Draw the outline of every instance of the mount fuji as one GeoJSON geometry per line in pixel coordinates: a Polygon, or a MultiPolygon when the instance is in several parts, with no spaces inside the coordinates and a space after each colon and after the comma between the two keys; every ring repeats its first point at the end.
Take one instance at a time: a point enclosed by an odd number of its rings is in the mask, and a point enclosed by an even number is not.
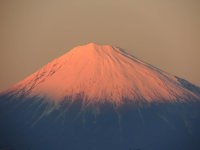
{"type": "Polygon", "coordinates": [[[147,150],[200,150],[200,88],[185,80],[165,72],[149,64],[144,62],[121,49],[117,47],[106,45],[98,45],[91,43],[86,45],[76,47],[62,56],[49,63],[33,74],[6,90],[0,93],[0,148],[12,148],[15,150],[49,150],[62,149],[77,150],[81,149],[88,150],[132,150],[136,149],[147,150]]]}

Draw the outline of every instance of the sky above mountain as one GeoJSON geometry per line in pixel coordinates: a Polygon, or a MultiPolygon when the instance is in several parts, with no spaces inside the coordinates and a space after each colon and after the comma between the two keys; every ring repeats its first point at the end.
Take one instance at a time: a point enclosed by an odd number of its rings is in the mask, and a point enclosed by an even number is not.
{"type": "Polygon", "coordinates": [[[27,1],[25,0],[11,1],[4,0],[0,2],[0,17],[1,21],[0,30],[0,68],[1,72],[0,81],[0,91],[1,91],[20,81],[57,57],[62,55],[74,47],[92,42],[99,44],[105,44],[119,46],[135,56],[161,69],[188,80],[197,85],[200,85],[200,72],[199,68],[200,64],[199,58],[200,54],[200,37],[199,22],[200,6],[199,1],[193,0],[176,0],[172,1],[150,0],[138,0],[134,1],[128,0],[111,0],[107,1],[77,0],[70,1],[56,0],[45,0],[27,1]]]}

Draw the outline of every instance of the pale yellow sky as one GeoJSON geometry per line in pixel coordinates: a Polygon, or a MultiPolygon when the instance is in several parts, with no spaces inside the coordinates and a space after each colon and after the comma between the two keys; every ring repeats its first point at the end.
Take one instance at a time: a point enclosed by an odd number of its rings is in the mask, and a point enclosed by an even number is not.
{"type": "Polygon", "coordinates": [[[100,0],[23,0],[0,0],[0,17],[1,21],[0,26],[0,68],[1,72],[0,77],[0,91],[5,89],[20,81],[40,68],[55,58],[60,56],[76,46],[93,42],[97,44],[106,44],[118,46],[129,52],[133,55],[165,71],[178,76],[200,86],[200,32],[200,0],[100,0]]]}

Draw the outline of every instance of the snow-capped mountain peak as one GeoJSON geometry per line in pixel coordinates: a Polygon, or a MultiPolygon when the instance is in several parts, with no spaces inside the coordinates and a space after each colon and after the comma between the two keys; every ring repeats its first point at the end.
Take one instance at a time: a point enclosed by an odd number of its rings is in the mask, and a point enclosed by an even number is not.
{"type": "Polygon", "coordinates": [[[199,99],[199,95],[184,87],[175,76],[168,74],[140,60],[124,51],[119,48],[106,45],[97,45],[93,43],[85,45],[76,47],[62,56],[54,60],[27,78],[8,89],[3,93],[9,93],[18,97],[23,95],[24,98],[28,98],[36,96],[39,97],[44,98],[48,101],[52,101],[56,103],[62,102],[70,99],[74,101],[79,98],[82,98],[84,104],[90,104],[94,102],[102,103],[109,102],[113,103],[117,105],[123,104],[127,100],[132,102],[141,104],[146,102],[149,103],[154,102],[158,103],[169,102],[184,102],[190,99],[199,99]]]}

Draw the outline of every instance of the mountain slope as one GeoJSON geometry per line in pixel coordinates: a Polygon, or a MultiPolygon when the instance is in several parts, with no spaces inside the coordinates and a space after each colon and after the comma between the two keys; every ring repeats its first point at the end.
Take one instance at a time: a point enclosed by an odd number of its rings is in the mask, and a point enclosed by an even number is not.
{"type": "Polygon", "coordinates": [[[23,95],[28,98],[36,96],[57,103],[64,101],[68,98],[72,99],[72,101],[80,97],[83,99],[83,104],[87,105],[95,102],[100,103],[110,102],[117,106],[124,103],[124,100],[127,99],[138,104],[153,102],[162,103],[166,101],[169,102],[185,102],[190,99],[200,99],[200,98],[196,92],[192,91],[181,84],[177,78],[158,69],[146,63],[145,63],[125,52],[116,47],[112,47],[107,45],[98,45],[91,43],[87,45],[76,47],[64,55],[48,64],[38,71],[24,80],[15,85],[6,91],[7,92],[19,97],[23,95]]]}

